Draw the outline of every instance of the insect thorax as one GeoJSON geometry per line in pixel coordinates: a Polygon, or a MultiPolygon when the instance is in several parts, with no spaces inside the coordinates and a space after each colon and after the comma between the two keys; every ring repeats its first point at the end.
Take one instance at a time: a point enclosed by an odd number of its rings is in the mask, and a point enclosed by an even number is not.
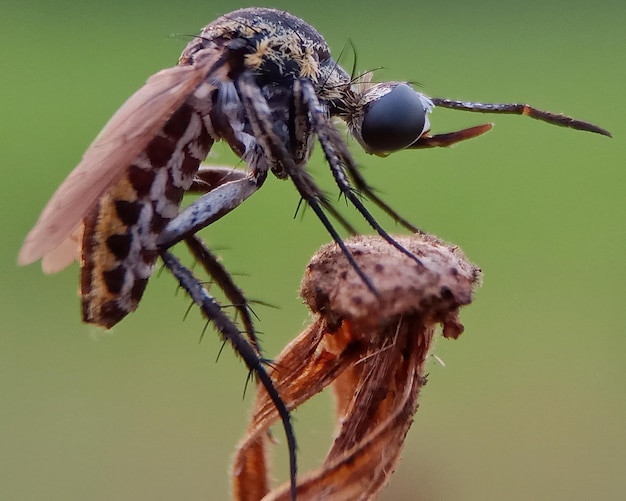
{"type": "Polygon", "coordinates": [[[187,46],[180,59],[178,64],[191,64],[196,53],[211,44],[215,44],[230,52],[232,59],[230,63],[234,79],[239,71],[252,70],[260,87],[275,86],[290,86],[295,78],[309,78],[318,88],[320,101],[331,100],[340,96],[340,92],[350,85],[349,75],[332,59],[327,44],[319,32],[302,20],[286,12],[271,9],[257,8],[248,8],[232,12],[219,18],[205,27],[198,37],[187,46]]]}
{"type": "Polygon", "coordinates": [[[207,48],[217,47],[228,64],[228,81],[219,81],[208,128],[213,130],[215,139],[224,139],[238,155],[242,157],[253,171],[270,169],[279,178],[288,177],[280,162],[272,162],[259,143],[259,134],[252,125],[241,101],[241,76],[245,74],[254,78],[254,91],[260,93],[267,106],[258,104],[257,115],[268,122],[292,156],[297,165],[304,166],[311,152],[313,139],[304,111],[295,109],[293,87],[296,79],[306,79],[314,85],[319,103],[330,113],[336,101],[340,101],[350,87],[350,77],[331,57],[329,49],[323,37],[312,27],[303,21],[285,12],[271,9],[250,8],[239,10],[221,17],[204,28],[199,36],[188,45],[181,56],[179,64],[194,64],[197,57],[207,48]],[[293,124],[300,119],[299,128],[293,124]]]}

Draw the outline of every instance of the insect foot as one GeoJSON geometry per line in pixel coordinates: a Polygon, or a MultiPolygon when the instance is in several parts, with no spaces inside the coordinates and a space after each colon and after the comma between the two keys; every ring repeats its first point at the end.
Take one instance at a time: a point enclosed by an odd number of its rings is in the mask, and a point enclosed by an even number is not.
{"type": "MultiPolygon", "coordinates": [[[[371,500],[387,483],[399,459],[405,437],[417,408],[420,389],[426,382],[425,364],[431,352],[437,324],[441,324],[444,338],[456,338],[464,331],[458,317],[459,308],[470,303],[475,289],[480,285],[481,271],[467,260],[460,249],[425,234],[397,238],[398,242],[421,259],[421,266],[377,237],[356,237],[345,242],[360,267],[371,277],[379,296],[374,296],[362,282],[339,248],[334,244],[324,246],[309,262],[301,287],[301,294],[313,314],[313,323],[283,350],[276,360],[270,373],[276,387],[289,408],[296,408],[329,385],[334,393],[336,424],[332,445],[322,465],[313,471],[304,474],[298,479],[297,494],[299,500],[371,500]]],[[[235,500],[244,501],[289,499],[289,484],[270,490],[268,460],[268,429],[279,417],[265,390],[259,389],[250,423],[236,454],[233,477],[235,500]]]]}

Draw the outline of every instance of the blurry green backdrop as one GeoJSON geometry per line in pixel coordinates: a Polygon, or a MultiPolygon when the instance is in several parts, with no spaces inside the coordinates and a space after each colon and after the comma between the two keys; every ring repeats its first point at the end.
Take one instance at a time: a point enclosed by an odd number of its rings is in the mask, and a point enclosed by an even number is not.
{"type": "MultiPolygon", "coordinates": [[[[461,313],[467,330],[458,341],[440,341],[437,352],[447,367],[434,364],[400,466],[382,499],[456,500],[461,499],[622,499],[626,488],[625,193],[624,90],[626,82],[626,10],[622,1],[428,2],[277,1],[265,5],[288,10],[316,26],[337,55],[352,40],[361,70],[384,66],[376,78],[417,81],[429,95],[490,102],[520,101],[592,121],[614,132],[614,139],[553,127],[522,117],[497,117],[438,110],[430,118],[436,133],[493,120],[497,126],[487,136],[444,150],[402,152],[385,159],[366,156],[354,142],[352,148],[367,177],[401,213],[421,227],[461,246],[484,271],[485,281],[472,306],[461,313]]],[[[189,37],[220,14],[247,5],[221,1],[2,1],[0,24],[1,97],[0,142],[0,203],[3,231],[0,247],[0,500],[228,499],[228,463],[248,417],[253,391],[243,394],[247,371],[227,347],[216,364],[220,343],[212,330],[198,343],[204,323],[195,309],[184,319],[188,302],[167,273],[153,277],[138,311],[108,333],[80,324],[76,266],[47,278],[38,266],[16,267],[17,251],[43,206],[112,113],[151,74],[174,63],[189,37]]],[[[265,349],[272,356],[302,329],[309,316],[296,295],[301,274],[312,252],[330,239],[312,213],[292,219],[299,198],[290,184],[271,178],[261,191],[233,213],[202,233],[251,297],[274,304],[278,309],[257,306],[265,349]]],[[[302,472],[320,462],[331,438],[331,399],[323,394],[295,416],[302,472]]],[[[310,164],[317,178],[332,191],[327,167],[318,153],[310,164]]],[[[276,458],[276,476],[286,479],[285,451],[280,449],[276,458]]],[[[221,144],[209,160],[225,164],[233,158],[221,144]]],[[[370,230],[348,211],[364,232],[370,230]]],[[[380,215],[385,226],[393,230],[392,222],[380,215]]]]}

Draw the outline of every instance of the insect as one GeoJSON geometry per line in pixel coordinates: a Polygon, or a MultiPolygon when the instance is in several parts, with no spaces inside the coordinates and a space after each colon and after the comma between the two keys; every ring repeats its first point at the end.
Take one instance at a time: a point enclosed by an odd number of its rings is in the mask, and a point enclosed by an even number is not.
{"type": "Polygon", "coordinates": [[[87,150],[82,159],[52,197],[22,247],[18,261],[23,265],[43,258],[44,271],[55,272],[79,258],[83,321],[110,328],[137,308],[158,256],[265,386],[280,413],[288,437],[292,487],[295,483],[295,441],[287,409],[266,373],[245,297],[210,251],[195,234],[242,203],[262,186],[270,170],[278,178],[291,180],[304,201],[318,217],[368,288],[375,293],[375,287],[353,258],[327,214],[337,218],[345,227],[350,226],[332,207],[306,169],[315,139],[319,141],[339,190],[383,239],[419,263],[418,259],[387,234],[368,211],[358,193],[364,195],[408,229],[419,231],[376,195],[365,181],[332,119],[340,118],[366,152],[384,155],[398,150],[446,146],[488,132],[490,123],[445,134],[431,135],[428,114],[437,106],[478,112],[523,114],[554,124],[610,136],[609,132],[592,124],[522,105],[473,103],[429,98],[402,81],[360,86],[331,56],[325,40],[314,28],[293,15],[272,9],[246,8],[224,15],[205,27],[186,47],[176,65],[152,76],[113,116],[87,150]],[[245,337],[198,280],[167,249],[183,240],[236,307],[246,331],[245,337]],[[247,164],[247,170],[199,167],[215,141],[223,140],[247,164]],[[182,195],[191,189],[205,194],[181,211],[182,195]]]}

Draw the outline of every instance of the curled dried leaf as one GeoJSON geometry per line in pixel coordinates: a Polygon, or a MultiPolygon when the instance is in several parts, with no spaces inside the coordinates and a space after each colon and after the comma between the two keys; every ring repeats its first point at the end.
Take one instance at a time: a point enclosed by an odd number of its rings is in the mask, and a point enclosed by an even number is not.
{"type": "MultiPolygon", "coordinates": [[[[301,294],[314,315],[314,322],[284,349],[273,365],[272,378],[288,408],[294,409],[329,385],[333,388],[336,405],[336,428],[332,445],[322,465],[298,478],[298,500],[328,499],[339,500],[371,500],[388,481],[399,459],[405,437],[417,409],[419,391],[426,381],[424,366],[430,351],[437,324],[442,324],[444,337],[457,338],[464,329],[458,318],[458,308],[471,302],[473,290],[480,284],[480,270],[468,262],[458,247],[448,245],[431,236],[417,234],[396,239],[401,245],[420,258],[422,266],[378,238],[361,236],[347,241],[346,245],[376,288],[378,296],[369,291],[335,243],[325,246],[310,260],[301,287],[301,294]]],[[[271,490],[267,455],[269,446],[268,429],[279,418],[264,389],[259,388],[250,424],[238,449],[233,470],[234,496],[238,501],[287,500],[291,497],[286,484],[271,490]]]]}

